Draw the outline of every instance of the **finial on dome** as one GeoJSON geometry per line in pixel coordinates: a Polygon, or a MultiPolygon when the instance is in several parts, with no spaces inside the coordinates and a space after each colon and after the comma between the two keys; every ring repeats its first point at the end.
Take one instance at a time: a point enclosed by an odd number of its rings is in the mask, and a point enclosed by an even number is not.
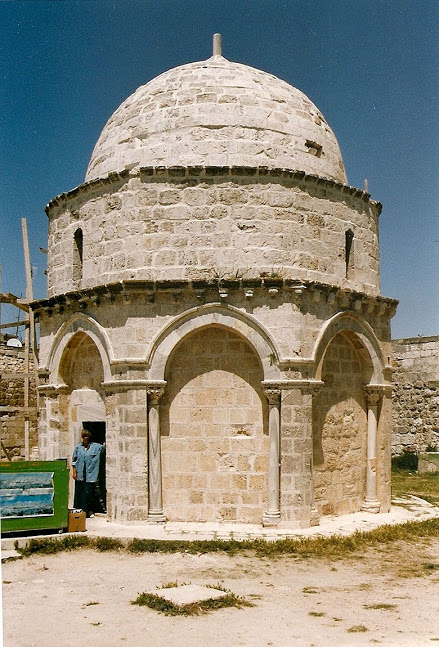
{"type": "Polygon", "coordinates": [[[217,33],[216,32],[213,36],[213,56],[222,56],[222,38],[221,34],[217,33]]]}

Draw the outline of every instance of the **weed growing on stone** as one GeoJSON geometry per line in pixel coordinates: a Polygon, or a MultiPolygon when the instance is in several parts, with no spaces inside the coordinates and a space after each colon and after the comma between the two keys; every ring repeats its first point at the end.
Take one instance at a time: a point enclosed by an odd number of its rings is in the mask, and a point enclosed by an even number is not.
{"type": "Polygon", "coordinates": [[[181,615],[186,616],[197,615],[221,608],[234,607],[238,608],[247,607],[253,607],[254,604],[231,592],[221,588],[226,593],[223,597],[215,599],[210,599],[183,605],[177,605],[170,601],[163,599],[159,594],[143,593],[139,594],[137,598],[130,603],[134,605],[147,606],[164,614],[172,616],[181,615]]]}
{"type": "Polygon", "coordinates": [[[313,617],[324,617],[326,614],[323,612],[318,612],[312,611],[307,614],[313,617]]]}
{"type": "Polygon", "coordinates": [[[346,630],[349,633],[355,633],[366,632],[369,630],[363,625],[356,625],[346,630]]]}

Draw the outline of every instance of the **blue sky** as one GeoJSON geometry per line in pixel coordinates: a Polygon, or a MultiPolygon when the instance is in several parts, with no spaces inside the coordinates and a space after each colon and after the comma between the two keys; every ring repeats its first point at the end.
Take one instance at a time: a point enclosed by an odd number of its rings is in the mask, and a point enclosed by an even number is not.
{"type": "MultiPolygon", "coordinates": [[[[212,33],[222,32],[224,56],[274,74],[304,91],[321,110],[338,136],[350,184],[362,188],[367,177],[372,197],[384,204],[380,222],[382,294],[401,300],[392,325],[393,337],[439,334],[439,108],[439,1],[431,0],[0,0],[0,154],[2,178],[0,197],[0,259],[3,291],[25,294],[21,217],[28,218],[35,298],[45,297],[45,256],[38,249],[47,245],[47,220],[43,207],[53,197],[82,183],[95,142],[111,113],[139,86],[170,67],[210,57],[212,33]]],[[[2,321],[14,316],[3,306],[2,321]]]]}

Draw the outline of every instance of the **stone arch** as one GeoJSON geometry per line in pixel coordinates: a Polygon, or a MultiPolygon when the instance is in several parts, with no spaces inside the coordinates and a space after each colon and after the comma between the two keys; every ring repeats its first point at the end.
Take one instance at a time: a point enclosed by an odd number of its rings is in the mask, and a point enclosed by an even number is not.
{"type": "Polygon", "coordinates": [[[326,352],[332,339],[341,332],[354,344],[364,366],[370,367],[370,384],[384,384],[383,370],[384,368],[384,358],[377,338],[372,328],[368,322],[353,312],[342,312],[337,314],[328,321],[323,328],[318,337],[314,347],[313,357],[315,369],[315,379],[321,380],[323,364],[326,352]]]}
{"type": "Polygon", "coordinates": [[[53,342],[48,361],[49,380],[51,384],[55,385],[60,383],[60,368],[63,356],[68,346],[72,341],[75,336],[81,333],[88,336],[95,344],[99,353],[102,363],[104,381],[111,380],[111,370],[110,365],[113,358],[113,354],[110,342],[104,329],[92,318],[83,314],[77,313],[59,329],[53,342]]]}
{"type": "Polygon", "coordinates": [[[316,342],[314,355],[316,378],[324,383],[313,398],[313,478],[314,502],[319,514],[346,514],[360,510],[364,503],[366,490],[368,433],[368,410],[365,387],[384,385],[383,373],[384,363],[379,343],[370,325],[360,317],[350,311],[336,314],[325,326],[316,342]]]}
{"type": "Polygon", "coordinates": [[[164,513],[171,521],[232,521],[260,523],[266,507],[268,470],[268,404],[262,388],[263,369],[261,361],[253,346],[240,334],[228,326],[213,323],[192,329],[175,345],[169,356],[165,371],[166,388],[161,404],[161,442],[164,489],[163,494],[164,513]]]}
{"type": "Polygon", "coordinates": [[[156,381],[164,380],[166,365],[167,361],[173,350],[184,337],[193,331],[212,325],[219,326],[232,330],[247,341],[253,348],[261,362],[264,380],[273,380],[280,379],[280,372],[278,368],[279,355],[274,342],[268,332],[256,319],[234,307],[221,304],[210,304],[204,306],[191,309],[175,319],[159,333],[153,341],[147,360],[150,367],[149,374],[150,379],[156,381]]]}

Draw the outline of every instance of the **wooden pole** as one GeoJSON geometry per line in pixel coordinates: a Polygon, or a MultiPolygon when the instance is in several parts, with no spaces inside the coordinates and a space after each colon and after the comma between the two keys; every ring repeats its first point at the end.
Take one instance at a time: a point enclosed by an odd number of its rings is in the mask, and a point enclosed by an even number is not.
{"type": "MultiPolygon", "coordinates": [[[[28,317],[29,325],[25,329],[25,372],[26,376],[24,380],[24,406],[29,408],[29,394],[30,380],[29,376],[30,358],[30,347],[34,340],[34,324],[33,313],[29,307],[28,317]]],[[[28,240],[27,223],[26,218],[22,218],[22,227],[23,245],[26,279],[26,299],[29,303],[33,300],[32,277],[29,248],[28,240]]],[[[26,411],[25,416],[24,442],[25,446],[25,459],[27,462],[30,458],[30,452],[29,431],[30,423],[28,414],[26,411]]],[[[35,354],[34,356],[34,368],[35,366],[35,354]]]]}

